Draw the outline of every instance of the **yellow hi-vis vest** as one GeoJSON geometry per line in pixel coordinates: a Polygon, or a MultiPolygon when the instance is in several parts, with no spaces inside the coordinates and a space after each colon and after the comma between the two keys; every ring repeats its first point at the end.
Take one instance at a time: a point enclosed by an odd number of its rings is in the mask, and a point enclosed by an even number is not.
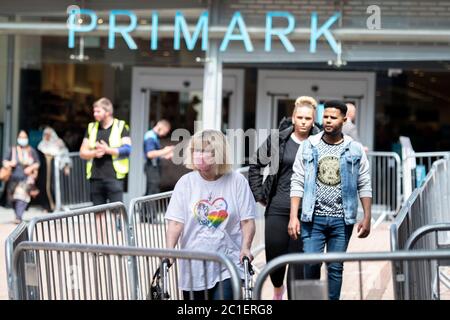
{"type": "MultiPolygon", "coordinates": [[[[114,119],[109,139],[109,146],[112,148],[119,148],[122,144],[121,139],[121,135],[123,130],[126,125],[125,121],[114,119]]],[[[122,179],[126,176],[129,171],[129,158],[119,158],[119,156],[112,156],[113,167],[116,173],[116,179],[122,179]]],[[[91,149],[95,148],[98,130],[99,122],[91,122],[88,126],[88,136],[89,146],[91,149]]],[[[86,174],[87,172],[87,179],[91,179],[92,171],[93,159],[87,161],[86,174]]]]}

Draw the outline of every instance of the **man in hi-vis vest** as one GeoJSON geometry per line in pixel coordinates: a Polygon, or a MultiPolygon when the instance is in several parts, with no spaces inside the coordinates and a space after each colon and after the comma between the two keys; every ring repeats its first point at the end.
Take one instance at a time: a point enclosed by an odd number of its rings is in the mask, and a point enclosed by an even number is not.
{"type": "Polygon", "coordinates": [[[131,152],[131,142],[129,128],[125,121],[117,119],[113,117],[113,106],[110,100],[106,98],[102,98],[94,103],[93,108],[94,122],[89,123],[80,151],[80,158],[87,160],[87,165],[86,169],[87,177],[90,181],[91,200],[95,206],[109,202],[123,201],[124,179],[129,171],[129,156],[131,152]]]}

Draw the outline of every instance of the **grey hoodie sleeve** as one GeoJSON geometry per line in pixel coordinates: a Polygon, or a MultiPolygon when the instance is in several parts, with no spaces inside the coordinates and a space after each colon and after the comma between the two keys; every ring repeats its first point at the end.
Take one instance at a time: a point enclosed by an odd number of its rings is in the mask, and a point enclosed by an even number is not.
{"type": "Polygon", "coordinates": [[[360,198],[365,197],[372,197],[371,175],[368,158],[365,151],[364,150],[362,145],[360,144],[361,151],[362,155],[361,159],[360,166],[358,181],[358,190],[359,196],[360,198]]]}
{"type": "Polygon", "coordinates": [[[303,197],[304,189],[304,176],[303,153],[303,147],[306,143],[302,143],[299,148],[296,155],[295,161],[293,167],[293,173],[291,177],[291,184],[290,197],[303,197]]]}

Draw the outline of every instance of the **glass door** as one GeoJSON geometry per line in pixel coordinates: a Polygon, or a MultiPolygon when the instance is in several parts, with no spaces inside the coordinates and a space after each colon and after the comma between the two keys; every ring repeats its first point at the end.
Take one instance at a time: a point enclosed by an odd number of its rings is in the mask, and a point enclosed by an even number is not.
{"type": "MultiPolygon", "coordinates": [[[[165,119],[171,123],[172,131],[178,129],[187,129],[191,135],[195,130],[195,121],[201,121],[203,110],[203,69],[177,68],[158,68],[134,67],[133,72],[132,99],[130,129],[133,146],[130,169],[130,179],[128,199],[144,195],[145,189],[145,177],[143,170],[146,159],[143,150],[143,138],[145,133],[155,125],[158,120],[165,119]]],[[[243,70],[227,69],[223,70],[222,119],[221,130],[225,133],[226,129],[237,128],[242,128],[243,110],[243,70]]],[[[187,171],[181,163],[177,165],[167,160],[161,160],[162,178],[160,187],[161,191],[172,190],[178,179],[187,171]]],[[[174,145],[180,141],[171,141],[171,132],[169,136],[161,139],[161,146],[174,145]]]]}

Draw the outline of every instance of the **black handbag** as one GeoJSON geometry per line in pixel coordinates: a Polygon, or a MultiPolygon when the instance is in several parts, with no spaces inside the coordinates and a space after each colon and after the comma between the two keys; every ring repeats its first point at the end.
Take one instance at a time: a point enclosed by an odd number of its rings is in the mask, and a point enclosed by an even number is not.
{"type": "MultiPolygon", "coordinates": [[[[150,288],[150,292],[147,295],[146,300],[166,300],[170,298],[170,294],[167,292],[163,292],[162,288],[160,284],[161,278],[161,267],[158,267],[153,276],[150,288]]],[[[170,263],[168,263],[168,268],[170,268],[170,263]]]]}

